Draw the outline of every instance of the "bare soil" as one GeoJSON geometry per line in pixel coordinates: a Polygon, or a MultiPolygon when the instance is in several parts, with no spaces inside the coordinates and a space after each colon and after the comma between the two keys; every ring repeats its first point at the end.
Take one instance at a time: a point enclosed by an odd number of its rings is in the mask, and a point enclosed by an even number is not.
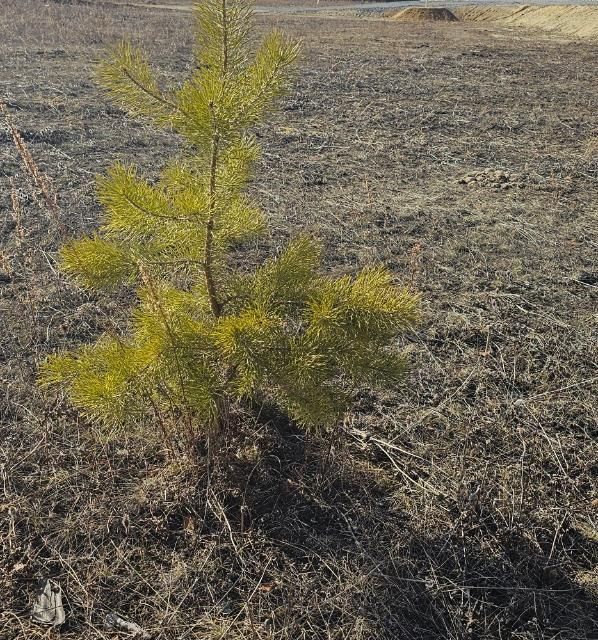
{"type": "Polygon", "coordinates": [[[427,7],[409,7],[401,10],[391,17],[392,19],[399,22],[417,22],[440,21],[450,22],[457,21],[457,19],[453,12],[445,8],[427,7]]]}
{"type": "Polygon", "coordinates": [[[159,444],[146,432],[102,443],[62,397],[43,394],[35,384],[36,367],[46,354],[88,341],[119,324],[129,297],[95,297],[80,291],[55,270],[56,250],[66,238],[92,231],[101,213],[94,197],[94,176],[117,159],[137,162],[150,176],[179,148],[177,138],[130,119],[106,101],[91,79],[93,64],[107,46],[129,32],[148,49],[165,79],[178,82],[192,66],[189,15],[182,13],[28,0],[7,0],[0,5],[0,92],[32,153],[58,190],[61,215],[52,217],[37,205],[8,131],[0,128],[0,543],[0,638],[10,640],[52,637],[28,619],[38,577],[54,577],[63,587],[67,618],[59,637],[92,640],[117,636],[103,628],[104,615],[115,610],[161,639],[456,639],[580,640],[596,638],[598,587],[597,466],[598,112],[596,47],[461,22],[413,24],[340,17],[261,16],[260,30],[275,24],[305,41],[295,86],[272,123],[259,129],[265,152],[252,190],[273,224],[270,240],[237,255],[249,267],[302,230],[317,234],[327,244],[327,268],[338,273],[379,261],[422,294],[424,318],[409,337],[413,370],[403,386],[383,395],[364,390],[329,456],[324,435],[303,434],[279,416],[267,412],[221,442],[223,454],[209,476],[202,462],[167,461],[159,444]],[[19,196],[20,216],[11,200],[11,183],[19,196]]]}
{"type": "Polygon", "coordinates": [[[500,24],[542,30],[561,36],[577,39],[583,38],[598,41],[598,7],[594,6],[555,5],[549,6],[505,5],[486,5],[463,5],[455,9],[456,14],[461,20],[481,22],[492,22],[500,24]]]}

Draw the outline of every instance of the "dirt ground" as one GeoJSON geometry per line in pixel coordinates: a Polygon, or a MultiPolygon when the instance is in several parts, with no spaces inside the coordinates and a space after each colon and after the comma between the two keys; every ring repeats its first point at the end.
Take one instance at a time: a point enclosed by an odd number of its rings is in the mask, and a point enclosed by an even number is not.
{"type": "Polygon", "coordinates": [[[479,5],[464,5],[456,9],[456,14],[461,20],[486,22],[490,21],[509,26],[519,26],[524,28],[541,29],[548,31],[558,36],[567,36],[575,38],[587,38],[598,42],[598,6],[574,6],[570,5],[540,6],[513,5],[509,6],[479,5]]]}
{"type": "Polygon", "coordinates": [[[327,267],[338,273],[379,261],[422,294],[424,320],[408,337],[413,369],[403,386],[383,396],[364,390],[329,460],[319,436],[306,436],[276,416],[267,416],[227,443],[229,450],[211,476],[183,461],[166,463],[157,443],[135,436],[101,444],[61,396],[43,394],[35,384],[35,368],[45,354],[89,340],[119,323],[126,298],[93,297],[77,289],[55,270],[56,250],[64,238],[92,231],[101,214],[94,197],[94,176],[117,159],[135,161],[150,175],[178,149],[176,138],[127,118],[104,99],[91,78],[93,65],[106,46],[130,31],[149,51],[165,79],[177,82],[191,68],[191,34],[188,14],[29,0],[5,0],[0,7],[0,92],[33,155],[57,187],[61,214],[50,217],[35,201],[7,130],[0,128],[0,530],[0,639],[58,638],[28,620],[37,578],[51,575],[63,586],[67,617],[60,638],[112,639],[102,620],[112,610],[127,616],[160,639],[457,639],[580,640],[595,638],[598,619],[597,365],[598,221],[598,50],[593,44],[538,37],[518,30],[463,23],[410,24],[354,18],[260,16],[259,30],[276,24],[305,42],[295,84],[275,120],[260,129],[265,154],[252,190],[273,224],[269,243],[250,247],[236,257],[251,265],[303,229],[318,235],[327,245],[327,267]],[[22,211],[15,215],[11,183],[22,211]]]}

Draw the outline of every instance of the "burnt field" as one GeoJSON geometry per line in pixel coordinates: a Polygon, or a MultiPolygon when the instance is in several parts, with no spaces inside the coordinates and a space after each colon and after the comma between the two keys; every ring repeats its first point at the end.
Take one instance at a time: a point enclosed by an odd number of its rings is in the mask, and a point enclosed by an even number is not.
{"type": "Polygon", "coordinates": [[[143,44],[166,80],[181,80],[192,64],[190,15],[182,12],[23,0],[5,0],[0,8],[0,97],[36,162],[57,189],[59,211],[40,206],[6,126],[0,129],[0,634],[2,640],[54,637],[93,639],[117,637],[104,628],[104,615],[114,610],[136,622],[158,639],[459,639],[580,640],[596,638],[598,615],[597,367],[598,219],[598,50],[594,44],[464,23],[407,24],[346,16],[260,16],[259,29],[277,25],[304,41],[295,84],[275,118],[258,132],[265,152],[251,192],[270,216],[270,241],[239,251],[236,259],[251,266],[304,230],[324,240],[329,270],[342,274],[374,261],[392,268],[398,279],[422,293],[423,319],[408,337],[412,370],[402,387],[381,396],[364,389],[331,451],[321,435],[305,435],[278,416],[266,416],[221,445],[228,449],[210,475],[185,461],[167,462],[158,443],[137,436],[102,442],[61,396],[43,392],[36,385],[36,367],[46,354],[85,342],[121,325],[127,297],[92,296],[78,289],[56,270],[56,251],[65,240],[93,230],[101,214],[94,195],[94,177],[116,160],[136,162],[150,177],[178,148],[177,138],[128,118],[105,99],[92,79],[93,65],[109,45],[128,33],[143,44]],[[66,623],[55,636],[28,619],[38,577],[58,579],[64,591],[66,623]]]}

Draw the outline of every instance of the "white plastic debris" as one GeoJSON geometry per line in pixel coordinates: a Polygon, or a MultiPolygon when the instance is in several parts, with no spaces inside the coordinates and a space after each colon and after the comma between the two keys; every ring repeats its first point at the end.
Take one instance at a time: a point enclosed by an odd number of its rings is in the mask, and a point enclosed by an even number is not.
{"type": "Polygon", "coordinates": [[[56,581],[48,579],[42,579],[38,581],[38,587],[32,613],[32,620],[40,624],[52,626],[61,626],[65,621],[66,617],[62,602],[62,593],[60,585],[56,581]]]}
{"type": "Polygon", "coordinates": [[[125,632],[137,638],[141,638],[143,640],[151,640],[151,634],[141,628],[138,624],[131,622],[114,612],[110,612],[105,616],[104,623],[107,629],[112,630],[125,632]]]}

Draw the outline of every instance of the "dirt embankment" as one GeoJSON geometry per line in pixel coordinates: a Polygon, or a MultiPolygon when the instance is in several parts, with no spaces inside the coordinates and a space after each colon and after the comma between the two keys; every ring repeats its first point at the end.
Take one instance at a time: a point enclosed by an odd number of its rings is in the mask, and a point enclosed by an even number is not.
{"type": "Polygon", "coordinates": [[[459,20],[481,22],[496,22],[502,24],[542,29],[560,35],[578,38],[588,38],[598,40],[598,7],[565,5],[543,6],[494,6],[472,5],[453,9],[459,20]]]}
{"type": "Polygon", "coordinates": [[[408,7],[393,15],[391,19],[400,22],[415,22],[438,21],[453,22],[459,19],[449,10],[445,8],[417,7],[408,7]]]}

